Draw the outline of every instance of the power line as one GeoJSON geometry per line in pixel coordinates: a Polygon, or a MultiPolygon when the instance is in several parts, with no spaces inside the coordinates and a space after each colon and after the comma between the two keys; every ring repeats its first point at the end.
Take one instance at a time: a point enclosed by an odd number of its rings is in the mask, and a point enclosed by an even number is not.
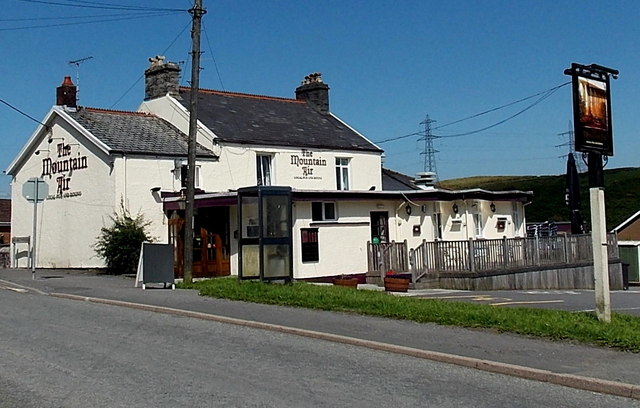
{"type": "Polygon", "coordinates": [[[56,24],[42,25],[28,26],[20,27],[4,28],[0,28],[0,31],[15,31],[31,29],[60,27],[64,26],[81,25],[98,23],[129,20],[146,18],[155,17],[160,17],[175,14],[175,12],[160,12],[156,13],[151,13],[143,15],[133,15],[128,18],[114,18],[112,19],[108,18],[97,20],[78,22],[60,23],[56,24]]]}
{"type": "MultiPolygon", "coordinates": [[[[144,73],[139,76],[127,90],[112,104],[109,109],[111,109],[121,101],[138,83],[144,76],[144,73]]],[[[185,31],[191,24],[189,21],[173,40],[165,49],[161,54],[165,54],[175,43],[185,31]]]]}
{"type": "MultiPolygon", "coordinates": [[[[102,18],[113,17],[140,16],[140,13],[111,13],[109,14],[92,15],[82,16],[72,16],[46,17],[13,18],[1,19],[0,18],[0,22],[15,22],[32,21],[63,20],[67,20],[74,19],[72,20],[102,18]]],[[[166,14],[174,14],[173,12],[169,13],[166,14]]]]}
{"type": "Polygon", "coordinates": [[[44,124],[30,115],[17,108],[4,100],[0,98],[0,102],[4,104],[10,108],[24,116],[41,125],[45,127],[47,127],[48,126],[44,124]]]}
{"type": "Polygon", "coordinates": [[[380,144],[399,140],[413,136],[420,135],[423,133],[421,132],[413,132],[415,133],[408,134],[401,136],[391,138],[379,141],[373,142],[379,144],[380,144]]]}
{"type": "Polygon", "coordinates": [[[210,40],[205,26],[203,24],[203,29],[207,43],[214,65],[215,69],[223,91],[226,91],[222,80],[221,77],[215,57],[214,53],[213,53],[210,40]]]}
{"type": "MultiPolygon", "coordinates": [[[[518,116],[540,103],[561,88],[571,83],[571,82],[564,83],[533,95],[522,98],[516,101],[505,104],[458,120],[441,125],[432,129],[433,130],[440,129],[447,126],[474,118],[492,112],[514,105],[543,94],[543,96],[527,107],[513,115],[505,119],[484,128],[468,132],[451,135],[434,135],[435,138],[460,137],[482,132],[482,131],[490,129],[506,122],[518,116]]],[[[420,132],[415,132],[413,133],[390,138],[375,142],[375,143],[380,144],[399,140],[413,136],[423,134],[420,132]]]]}
{"type": "Polygon", "coordinates": [[[434,130],[440,129],[448,126],[481,116],[501,109],[512,106],[516,104],[520,103],[551,91],[554,91],[571,83],[570,81],[544,91],[535,94],[500,106],[495,108],[490,109],[480,113],[472,115],[462,119],[457,120],[435,127],[434,130]]]}
{"type": "Polygon", "coordinates": [[[152,7],[134,6],[126,6],[109,3],[103,3],[83,1],[82,4],[77,4],[63,3],[54,1],[36,0],[18,0],[20,1],[29,3],[33,3],[62,6],[80,8],[102,9],[107,10],[118,10],[141,11],[179,11],[183,12],[188,10],[185,9],[161,8],[152,7]]]}
{"type": "Polygon", "coordinates": [[[491,125],[482,128],[467,132],[450,135],[442,136],[437,136],[443,138],[449,138],[466,136],[479,133],[489,129],[493,128],[502,124],[518,116],[532,108],[546,99],[558,90],[562,86],[553,88],[540,98],[530,105],[503,120],[497,122],[491,125]]]}

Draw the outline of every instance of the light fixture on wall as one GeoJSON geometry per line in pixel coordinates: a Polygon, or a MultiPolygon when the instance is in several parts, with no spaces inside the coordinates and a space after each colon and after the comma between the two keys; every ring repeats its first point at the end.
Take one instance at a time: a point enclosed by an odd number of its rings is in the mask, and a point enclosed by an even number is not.
{"type": "Polygon", "coordinates": [[[490,208],[491,212],[495,212],[496,211],[496,207],[494,203],[493,202],[490,204],[490,208]]]}
{"type": "Polygon", "coordinates": [[[49,137],[48,141],[46,141],[50,144],[55,140],[62,140],[64,144],[64,138],[62,137],[59,138],[55,137],[51,137],[53,136],[49,137]]]}
{"type": "Polygon", "coordinates": [[[456,214],[457,214],[459,210],[458,205],[454,203],[452,207],[453,212],[456,214]]]}

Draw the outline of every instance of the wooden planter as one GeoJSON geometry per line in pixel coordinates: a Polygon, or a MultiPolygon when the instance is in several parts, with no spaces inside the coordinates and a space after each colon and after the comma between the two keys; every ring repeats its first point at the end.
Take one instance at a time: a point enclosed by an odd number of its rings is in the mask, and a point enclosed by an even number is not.
{"type": "Polygon", "coordinates": [[[337,286],[342,286],[346,287],[357,288],[358,283],[358,279],[356,278],[337,278],[333,279],[333,284],[337,286]]]}
{"type": "Polygon", "coordinates": [[[384,277],[384,283],[385,291],[398,292],[407,292],[409,287],[410,279],[406,278],[384,277]]]}

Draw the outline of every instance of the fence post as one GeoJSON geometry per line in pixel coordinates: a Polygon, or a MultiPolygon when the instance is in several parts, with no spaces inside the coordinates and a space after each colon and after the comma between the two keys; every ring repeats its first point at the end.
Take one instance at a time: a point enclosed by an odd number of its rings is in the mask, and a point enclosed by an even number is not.
{"type": "Polygon", "coordinates": [[[421,257],[423,272],[427,273],[429,269],[428,266],[428,253],[427,248],[426,239],[423,239],[420,247],[421,249],[421,257]]]}
{"type": "Polygon", "coordinates": [[[408,241],[405,239],[403,242],[404,245],[402,250],[403,262],[403,269],[409,269],[410,271],[409,264],[409,254],[408,241]]]}
{"type": "Polygon", "coordinates": [[[503,261],[503,265],[504,269],[508,269],[509,260],[508,259],[508,250],[507,237],[503,235],[502,241],[503,261]]]}
{"type": "Polygon", "coordinates": [[[476,269],[475,264],[475,259],[474,252],[475,254],[474,247],[474,243],[472,238],[469,238],[468,243],[468,250],[469,268],[470,272],[474,273],[476,269]]]}
{"type": "Polygon", "coordinates": [[[540,257],[539,238],[537,234],[535,236],[535,251],[534,253],[536,267],[540,265],[540,257]]]}
{"type": "Polygon", "coordinates": [[[415,287],[416,279],[416,252],[413,248],[408,251],[409,261],[409,266],[411,274],[411,280],[415,287]]]}

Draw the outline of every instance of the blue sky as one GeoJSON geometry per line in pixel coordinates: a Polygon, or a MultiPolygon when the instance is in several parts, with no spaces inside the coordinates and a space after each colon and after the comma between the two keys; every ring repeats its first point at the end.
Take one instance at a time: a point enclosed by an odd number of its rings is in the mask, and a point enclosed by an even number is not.
{"type": "MultiPolygon", "coordinates": [[[[292,98],[304,75],[319,71],[330,87],[330,110],[374,142],[420,132],[427,113],[433,121],[437,166],[440,179],[485,175],[535,175],[564,173],[567,149],[567,135],[572,114],[570,86],[564,86],[520,115],[490,130],[462,137],[445,137],[477,130],[506,119],[532,104],[536,98],[449,126],[451,122],[543,92],[570,81],[562,72],[573,62],[604,65],[620,70],[619,79],[611,82],[615,153],[606,168],[639,167],[637,132],[640,85],[640,1],[483,1],[283,0],[261,1],[233,0],[203,0],[208,12],[203,19],[201,87],[292,98]]],[[[0,99],[41,121],[55,101],[55,89],[68,74],[76,81],[77,68],[68,61],[94,57],[79,65],[80,105],[134,111],[145,96],[142,76],[151,56],[161,54],[171,61],[185,61],[184,72],[190,72],[190,0],[4,0],[0,26],[3,61],[0,65],[0,99]],[[132,20],[133,11],[85,7],[108,7],[113,5],[186,10],[132,20]],[[90,20],[89,24],[60,25],[90,20]],[[81,16],[102,16],[86,20],[81,16]]],[[[0,167],[5,170],[38,124],[0,103],[0,167]]],[[[379,145],[386,150],[385,166],[410,175],[424,169],[423,143],[417,135],[379,145]]],[[[0,177],[0,196],[8,198],[10,177],[0,177]]],[[[188,74],[181,81],[187,86],[188,74]]]]}

